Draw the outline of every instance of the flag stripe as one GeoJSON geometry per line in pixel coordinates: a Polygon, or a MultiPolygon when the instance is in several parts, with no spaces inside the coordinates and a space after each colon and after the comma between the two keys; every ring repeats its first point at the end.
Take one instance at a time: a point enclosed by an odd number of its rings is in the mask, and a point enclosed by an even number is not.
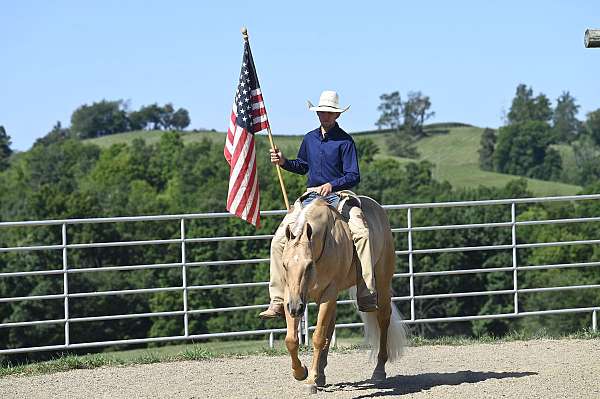
{"type": "Polygon", "coordinates": [[[247,219],[248,215],[248,209],[251,205],[248,200],[251,196],[251,192],[254,185],[256,174],[256,170],[254,162],[249,166],[250,172],[245,174],[243,177],[243,181],[240,186],[244,188],[244,190],[238,190],[238,191],[232,204],[232,208],[236,210],[237,213],[241,213],[243,219],[247,219]]]}
{"type": "Polygon", "coordinates": [[[232,157],[230,175],[231,176],[235,175],[236,177],[239,173],[241,168],[245,166],[243,162],[239,162],[241,157],[244,162],[247,155],[249,143],[252,138],[246,130],[238,127],[241,131],[236,137],[236,143],[234,143],[234,151],[232,157]]]}
{"type": "Polygon", "coordinates": [[[228,205],[234,202],[243,183],[245,178],[247,177],[249,166],[254,164],[254,160],[252,159],[253,153],[248,150],[251,144],[250,140],[244,143],[242,150],[238,153],[243,156],[237,158],[236,162],[232,163],[233,167],[231,171],[229,191],[229,196],[228,205]]]}
{"type": "MultiPolygon", "coordinates": [[[[259,207],[259,200],[252,202],[248,215],[249,219],[252,224],[255,224],[257,218],[259,207]]],[[[249,197],[253,197],[254,195],[258,190],[258,179],[255,177],[253,180],[252,190],[249,197]]]]}
{"type": "MultiPolygon", "coordinates": [[[[253,109],[251,112],[252,117],[265,116],[266,116],[266,109],[264,108],[260,108],[256,109],[253,109]]],[[[255,117],[253,120],[253,124],[256,119],[255,117]]]]}
{"type": "MultiPolygon", "coordinates": [[[[246,155],[238,162],[233,162],[230,174],[229,195],[231,197],[228,202],[230,204],[234,199],[241,184],[244,174],[247,171],[248,165],[244,163],[246,159],[246,155]]],[[[246,152],[245,148],[243,151],[246,152]]]]}

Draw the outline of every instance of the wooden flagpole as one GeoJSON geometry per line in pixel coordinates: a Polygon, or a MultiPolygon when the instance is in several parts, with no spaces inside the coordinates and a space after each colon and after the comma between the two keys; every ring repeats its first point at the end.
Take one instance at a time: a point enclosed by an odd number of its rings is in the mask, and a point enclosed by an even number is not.
{"type": "MultiPolygon", "coordinates": [[[[290,208],[288,198],[284,183],[280,165],[277,164],[276,167],[280,185],[282,192],[286,208],[289,212],[290,208]]],[[[270,123],[267,128],[268,136],[272,150],[276,149],[273,139],[270,127],[270,123]]],[[[243,38],[245,42],[249,42],[248,33],[246,27],[242,27],[241,31],[243,38]]],[[[264,98],[263,101],[264,103],[264,98]]]]}

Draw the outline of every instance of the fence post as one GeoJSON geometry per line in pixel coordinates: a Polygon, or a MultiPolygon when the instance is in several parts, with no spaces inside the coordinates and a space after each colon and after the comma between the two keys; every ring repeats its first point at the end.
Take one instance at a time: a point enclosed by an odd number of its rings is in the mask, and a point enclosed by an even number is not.
{"type": "Polygon", "coordinates": [[[408,254],[410,282],[410,295],[411,317],[410,321],[415,321],[415,303],[414,280],[413,259],[412,228],[412,210],[409,206],[407,209],[407,218],[408,238],[407,236],[408,244],[408,254]]]}
{"type": "Polygon", "coordinates": [[[592,315],[592,331],[596,332],[597,330],[597,310],[593,310],[592,315]]]}
{"type": "Polygon", "coordinates": [[[66,223],[62,223],[62,246],[63,268],[63,276],[64,300],[64,315],[65,321],[64,328],[65,340],[65,344],[67,347],[70,345],[69,322],[69,317],[68,278],[68,269],[67,246],[67,227],[66,223]]]}
{"type": "Polygon", "coordinates": [[[303,321],[301,317],[298,323],[298,329],[297,334],[298,332],[299,345],[302,346],[303,344],[303,339],[302,335],[303,335],[302,327],[302,323],[303,321]]]}
{"type": "Polygon", "coordinates": [[[186,255],[185,232],[185,220],[183,217],[180,221],[181,248],[182,275],[183,293],[183,300],[184,322],[184,332],[185,338],[189,336],[188,304],[188,293],[187,274],[186,255]]]}
{"type": "Polygon", "coordinates": [[[308,303],[305,308],[304,316],[303,321],[304,319],[304,326],[305,342],[305,346],[308,346],[309,344],[310,339],[309,338],[309,326],[308,315],[309,317],[308,311],[309,305],[308,307],[308,303]]]}
{"type": "Polygon", "coordinates": [[[513,277],[514,303],[514,313],[517,314],[519,313],[518,298],[518,272],[517,253],[516,222],[516,203],[512,201],[511,206],[512,242],[512,255],[513,277]]]}
{"type": "Polygon", "coordinates": [[[274,333],[272,332],[270,332],[269,337],[269,348],[272,349],[274,348],[274,333]]]}

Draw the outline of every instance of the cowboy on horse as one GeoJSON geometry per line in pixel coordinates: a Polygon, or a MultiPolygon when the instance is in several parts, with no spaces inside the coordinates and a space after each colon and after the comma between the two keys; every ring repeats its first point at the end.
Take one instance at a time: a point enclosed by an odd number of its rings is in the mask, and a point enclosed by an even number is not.
{"type": "Polygon", "coordinates": [[[272,239],[270,261],[270,278],[269,291],[271,300],[269,308],[259,315],[263,319],[284,317],[283,303],[285,286],[282,256],[286,241],[286,227],[294,225],[302,209],[317,198],[323,199],[331,206],[338,209],[346,218],[360,263],[362,278],[357,285],[357,300],[359,311],[370,312],[377,310],[377,298],[372,247],[369,237],[369,227],[360,205],[360,200],[349,190],[359,183],[360,176],[356,146],[352,138],[335,121],[350,107],[340,108],[339,97],[335,91],[323,91],[316,107],[309,101],[309,109],[317,113],[320,123],[320,127],[307,133],[304,137],[296,159],[291,160],[286,158],[278,148],[270,150],[271,163],[279,165],[285,170],[299,174],[308,174],[307,191],[294,203],[293,208],[284,218],[272,239]]]}

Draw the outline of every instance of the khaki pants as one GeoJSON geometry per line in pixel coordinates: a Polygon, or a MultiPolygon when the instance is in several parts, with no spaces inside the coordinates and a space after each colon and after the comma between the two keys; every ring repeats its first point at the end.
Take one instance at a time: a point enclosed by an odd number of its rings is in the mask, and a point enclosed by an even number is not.
{"type": "MultiPolygon", "coordinates": [[[[343,214],[349,219],[348,223],[361,266],[362,274],[362,279],[358,278],[357,289],[357,296],[362,297],[376,292],[375,278],[374,273],[374,264],[369,236],[369,228],[364,216],[361,208],[354,206],[348,210],[344,209],[343,214]]],[[[282,255],[286,240],[285,231],[287,226],[294,224],[301,210],[301,202],[297,200],[294,204],[292,210],[286,215],[275,233],[271,243],[270,260],[270,276],[269,291],[272,304],[282,304],[284,301],[284,291],[285,287],[284,274],[282,255]]]]}

